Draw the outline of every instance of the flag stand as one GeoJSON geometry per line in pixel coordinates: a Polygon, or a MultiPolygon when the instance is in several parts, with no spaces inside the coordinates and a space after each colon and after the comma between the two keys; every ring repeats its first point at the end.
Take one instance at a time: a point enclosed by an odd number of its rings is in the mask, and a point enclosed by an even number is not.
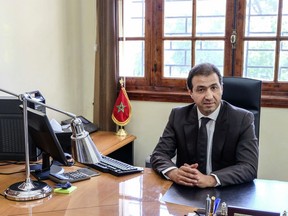
{"type": "Polygon", "coordinates": [[[127,132],[125,130],[123,126],[119,126],[119,128],[116,134],[118,136],[127,136],[127,132]]]}
{"type": "Polygon", "coordinates": [[[112,112],[112,119],[117,126],[118,126],[118,130],[116,133],[117,136],[127,136],[127,132],[125,131],[124,126],[128,124],[131,118],[131,108],[132,110],[129,98],[126,91],[124,87],[124,80],[121,78],[119,82],[121,87],[112,112]]]}

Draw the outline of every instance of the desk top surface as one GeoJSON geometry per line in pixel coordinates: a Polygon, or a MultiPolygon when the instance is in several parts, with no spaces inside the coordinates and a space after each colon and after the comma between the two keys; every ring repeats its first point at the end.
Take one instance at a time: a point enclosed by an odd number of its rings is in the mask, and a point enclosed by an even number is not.
{"type": "MultiPolygon", "coordinates": [[[[90,180],[74,183],[73,185],[78,186],[76,190],[70,194],[59,194],[53,193],[51,197],[33,201],[23,202],[19,202],[8,200],[4,197],[0,197],[0,215],[27,215],[42,216],[51,215],[55,216],[102,215],[167,215],[184,215],[194,210],[194,208],[185,206],[162,202],[161,198],[170,186],[171,182],[164,180],[157,175],[150,169],[145,169],[143,173],[128,175],[129,176],[116,177],[109,174],[103,173],[99,176],[91,178],[90,180]]],[[[13,183],[24,181],[24,173],[18,173],[7,176],[0,175],[0,186],[1,194],[13,183]]],[[[1,168],[1,172],[9,172],[23,170],[24,166],[9,165],[1,168]]],[[[47,183],[53,187],[54,183],[48,180],[47,183]]],[[[69,169],[75,169],[78,167],[73,167],[69,169]]]]}
{"type": "MultiPolygon", "coordinates": [[[[201,208],[201,202],[205,197],[207,193],[221,197],[228,203],[236,206],[240,203],[245,205],[240,207],[254,207],[266,205],[271,207],[275,203],[280,207],[278,213],[287,210],[288,205],[286,199],[286,195],[288,191],[288,183],[286,182],[267,180],[255,180],[254,183],[234,186],[230,188],[209,189],[203,190],[195,188],[187,188],[171,186],[171,182],[163,179],[149,168],[145,168],[143,173],[139,173],[125,176],[118,177],[105,173],[82,182],[72,183],[78,188],[70,194],[60,194],[54,193],[49,197],[39,200],[24,202],[19,202],[8,200],[4,197],[0,197],[0,215],[10,215],[61,216],[112,215],[132,215],[130,216],[149,215],[165,216],[168,215],[180,215],[182,216],[194,211],[196,207],[201,208]],[[230,190],[233,190],[234,195],[231,199],[227,200],[227,191],[231,194],[230,190]],[[186,200],[177,202],[184,197],[186,200]],[[236,200],[239,203],[232,203],[236,200]]],[[[2,196],[8,187],[17,182],[23,182],[25,178],[24,165],[9,165],[0,167],[0,173],[24,171],[10,175],[0,175],[0,189],[2,196]]],[[[76,166],[64,168],[67,170],[74,170],[80,168],[76,166]]],[[[56,184],[48,180],[46,182],[52,187],[56,184]]]]}

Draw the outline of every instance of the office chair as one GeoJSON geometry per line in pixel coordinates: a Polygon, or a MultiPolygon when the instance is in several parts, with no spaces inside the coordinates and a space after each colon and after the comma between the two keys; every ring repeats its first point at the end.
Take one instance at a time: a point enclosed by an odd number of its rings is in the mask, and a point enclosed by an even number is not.
{"type": "Polygon", "coordinates": [[[222,98],[224,100],[235,106],[248,110],[254,114],[255,134],[259,140],[260,122],[261,100],[262,81],[248,78],[238,77],[223,77],[223,89],[224,87],[222,98]]]}
{"type": "MultiPolygon", "coordinates": [[[[262,81],[254,79],[239,77],[223,77],[223,92],[222,99],[226,101],[235,106],[248,110],[254,114],[255,133],[259,141],[260,122],[261,100],[262,81]]],[[[151,167],[150,156],[145,159],[145,167],[151,167]]]]}

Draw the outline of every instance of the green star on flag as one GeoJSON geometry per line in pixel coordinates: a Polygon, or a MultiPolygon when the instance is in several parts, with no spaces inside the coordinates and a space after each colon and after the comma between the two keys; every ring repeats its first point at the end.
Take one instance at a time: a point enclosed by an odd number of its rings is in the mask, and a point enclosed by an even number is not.
{"type": "Polygon", "coordinates": [[[120,105],[117,106],[118,110],[118,114],[120,112],[122,112],[124,113],[124,110],[126,106],[121,102],[120,105]]]}

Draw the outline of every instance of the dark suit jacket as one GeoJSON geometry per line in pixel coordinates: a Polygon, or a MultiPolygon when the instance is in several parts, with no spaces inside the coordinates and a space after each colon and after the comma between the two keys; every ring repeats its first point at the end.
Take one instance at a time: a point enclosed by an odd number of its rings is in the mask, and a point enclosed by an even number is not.
{"type": "MultiPolygon", "coordinates": [[[[222,105],[216,121],[212,147],[212,172],[219,178],[222,186],[234,184],[238,184],[251,181],[257,177],[258,161],[258,140],[255,134],[254,123],[254,117],[252,113],[246,110],[233,106],[226,101],[222,101],[222,105]]],[[[170,117],[162,136],[160,137],[159,141],[152,154],[151,158],[152,168],[161,175],[163,170],[175,165],[171,160],[177,153],[176,166],[179,167],[185,163],[192,164],[201,162],[197,157],[197,139],[199,127],[198,122],[197,109],[194,103],[185,107],[175,108],[171,111],[170,117]]],[[[206,171],[199,170],[203,173],[206,171]]]]}

